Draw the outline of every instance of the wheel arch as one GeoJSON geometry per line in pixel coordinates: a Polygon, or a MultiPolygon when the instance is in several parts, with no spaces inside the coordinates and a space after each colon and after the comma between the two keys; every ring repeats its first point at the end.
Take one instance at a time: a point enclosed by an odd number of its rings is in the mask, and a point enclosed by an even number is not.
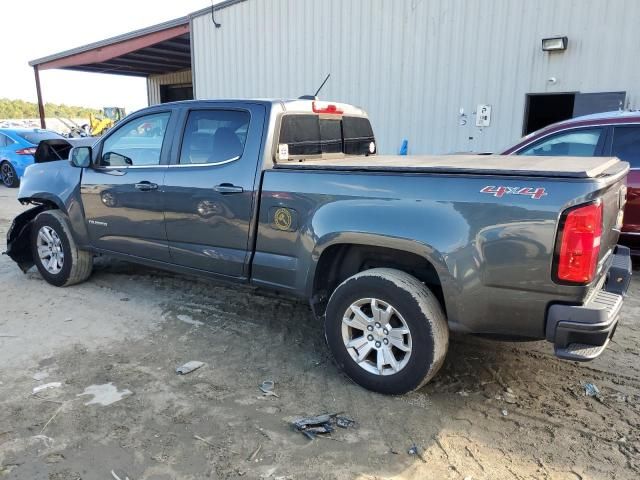
{"type": "Polygon", "coordinates": [[[329,296],[342,281],[359,272],[373,268],[393,268],[410,274],[427,285],[438,299],[444,312],[447,313],[446,292],[450,287],[453,278],[450,274],[441,255],[431,247],[415,241],[397,238],[381,237],[377,235],[363,234],[359,232],[351,235],[343,234],[314,251],[312,270],[309,275],[307,289],[314,313],[319,317],[323,317],[329,296]]]}
{"type": "Polygon", "coordinates": [[[49,192],[39,192],[35,193],[31,193],[27,196],[21,196],[17,199],[24,205],[29,204],[44,208],[41,210],[59,210],[68,217],[71,233],[76,243],[84,248],[89,247],[89,237],[85,219],[84,210],[81,203],[74,194],[69,196],[66,202],[59,196],[49,192]]]}

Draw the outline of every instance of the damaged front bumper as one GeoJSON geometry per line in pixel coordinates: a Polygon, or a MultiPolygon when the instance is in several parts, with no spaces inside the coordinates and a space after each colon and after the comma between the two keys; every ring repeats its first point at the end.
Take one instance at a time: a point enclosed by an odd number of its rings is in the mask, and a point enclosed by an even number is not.
{"type": "Polygon", "coordinates": [[[7,255],[18,264],[18,265],[25,274],[34,264],[31,243],[31,228],[33,219],[41,212],[47,208],[44,206],[37,206],[22,213],[15,218],[7,233],[7,250],[2,253],[7,255]]]}
{"type": "Polygon", "coordinates": [[[599,290],[583,305],[574,305],[554,304],[548,309],[547,319],[546,336],[548,340],[554,344],[555,355],[561,359],[577,361],[589,361],[595,359],[604,351],[613,335],[617,326],[624,298],[628,289],[632,273],[632,266],[629,248],[618,245],[616,249],[603,287],[599,290]]]}

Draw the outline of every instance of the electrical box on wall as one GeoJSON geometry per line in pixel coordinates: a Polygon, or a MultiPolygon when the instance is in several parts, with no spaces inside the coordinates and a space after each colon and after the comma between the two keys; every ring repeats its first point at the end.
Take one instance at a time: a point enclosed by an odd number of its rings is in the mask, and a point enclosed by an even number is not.
{"type": "Polygon", "coordinates": [[[486,127],[490,126],[491,120],[491,111],[492,107],[489,105],[484,105],[480,104],[482,105],[478,105],[476,112],[476,127],[486,127]]]}

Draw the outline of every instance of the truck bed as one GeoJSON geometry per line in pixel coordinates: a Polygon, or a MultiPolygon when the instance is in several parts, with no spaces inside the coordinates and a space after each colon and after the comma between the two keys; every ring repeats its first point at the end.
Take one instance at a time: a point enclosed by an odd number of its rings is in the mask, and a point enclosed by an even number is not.
{"type": "Polygon", "coordinates": [[[465,174],[511,176],[569,178],[595,178],[616,174],[627,168],[627,164],[614,157],[574,157],[475,155],[446,155],[441,156],[358,156],[334,159],[319,159],[283,162],[276,164],[274,168],[283,169],[300,169],[358,171],[398,171],[416,173],[465,174]]]}

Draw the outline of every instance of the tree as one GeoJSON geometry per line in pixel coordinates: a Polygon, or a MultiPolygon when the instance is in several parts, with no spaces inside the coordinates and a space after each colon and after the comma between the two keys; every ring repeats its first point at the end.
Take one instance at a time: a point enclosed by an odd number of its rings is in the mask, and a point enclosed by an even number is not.
{"type": "MultiPolygon", "coordinates": [[[[37,104],[18,99],[14,100],[4,98],[0,98],[0,119],[18,119],[35,118],[39,117],[37,104]]],[[[92,113],[100,116],[102,112],[96,109],[76,106],[70,106],[62,104],[45,103],[45,116],[50,117],[75,118],[87,118],[92,113]]]]}

